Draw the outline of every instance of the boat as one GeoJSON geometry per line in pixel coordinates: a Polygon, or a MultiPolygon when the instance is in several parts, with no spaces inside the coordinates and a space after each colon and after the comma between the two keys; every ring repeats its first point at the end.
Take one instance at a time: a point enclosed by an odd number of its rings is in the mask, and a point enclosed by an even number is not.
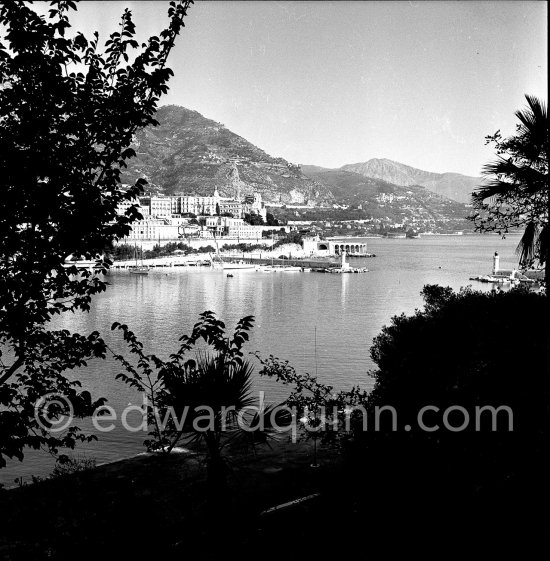
{"type": "Polygon", "coordinates": [[[216,254],[213,256],[209,253],[211,267],[216,269],[227,270],[252,270],[256,269],[256,265],[252,264],[246,263],[242,260],[236,263],[224,261],[220,254],[218,245],[216,237],[214,235],[214,239],[216,246],[216,254]]]}
{"type": "Polygon", "coordinates": [[[130,274],[141,275],[148,275],[149,273],[149,267],[140,265],[135,265],[137,266],[131,266],[129,269],[130,274]]]}
{"type": "Polygon", "coordinates": [[[225,270],[233,270],[237,269],[242,270],[253,270],[257,267],[253,264],[245,263],[244,261],[240,261],[235,263],[229,262],[222,262],[222,268],[225,270]]]}
{"type": "Polygon", "coordinates": [[[302,267],[296,266],[276,265],[272,266],[273,271],[284,272],[298,272],[302,271],[302,267]]]}
{"type": "Polygon", "coordinates": [[[141,264],[138,264],[137,253],[137,244],[135,247],[135,253],[136,263],[134,266],[130,266],[129,269],[130,274],[139,275],[148,275],[149,271],[149,267],[143,264],[143,251],[141,246],[141,264]]]}
{"type": "Polygon", "coordinates": [[[325,271],[323,272],[335,274],[358,273],[364,273],[369,272],[368,268],[365,267],[361,268],[355,268],[350,267],[346,268],[331,268],[325,269],[325,271]]]}
{"type": "Polygon", "coordinates": [[[83,270],[90,269],[102,269],[101,265],[98,265],[98,261],[80,259],[76,260],[67,258],[63,264],[63,268],[70,268],[75,267],[80,270],[85,269],[83,270]]]}

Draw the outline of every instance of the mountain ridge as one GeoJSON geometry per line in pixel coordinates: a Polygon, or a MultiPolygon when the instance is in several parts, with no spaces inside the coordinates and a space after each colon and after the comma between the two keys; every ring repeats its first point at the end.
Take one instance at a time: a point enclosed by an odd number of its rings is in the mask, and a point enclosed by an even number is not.
{"type": "Polygon", "coordinates": [[[364,176],[380,179],[396,185],[405,186],[419,185],[433,192],[459,202],[466,203],[470,202],[472,191],[484,182],[481,177],[472,177],[454,172],[436,173],[423,170],[385,158],[374,158],[363,162],[344,165],[337,169],[358,173],[364,176]]]}
{"type": "Polygon", "coordinates": [[[302,166],[309,176],[330,188],[337,201],[351,208],[360,209],[372,218],[383,222],[387,225],[402,223],[421,231],[466,230],[470,228],[466,217],[468,210],[465,204],[434,192],[422,186],[414,185],[402,186],[390,183],[381,179],[369,177],[341,168],[323,171],[319,166],[302,166]]]}

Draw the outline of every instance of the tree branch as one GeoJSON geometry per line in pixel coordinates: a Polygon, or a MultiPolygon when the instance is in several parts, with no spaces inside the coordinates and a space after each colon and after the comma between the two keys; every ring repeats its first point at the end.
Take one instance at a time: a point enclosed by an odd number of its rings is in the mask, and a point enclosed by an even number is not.
{"type": "Polygon", "coordinates": [[[24,363],[24,359],[23,357],[19,357],[0,378],[0,384],[2,384],[6,382],[17,370],[24,363]]]}

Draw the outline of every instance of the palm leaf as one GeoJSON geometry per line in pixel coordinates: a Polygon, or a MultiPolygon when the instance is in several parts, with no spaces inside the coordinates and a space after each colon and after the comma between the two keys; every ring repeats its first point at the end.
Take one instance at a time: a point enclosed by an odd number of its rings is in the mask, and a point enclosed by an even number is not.
{"type": "Polygon", "coordinates": [[[498,198],[505,199],[512,196],[516,189],[516,185],[498,179],[494,179],[479,187],[472,193],[471,198],[474,205],[481,205],[487,200],[491,201],[498,198]]]}
{"type": "Polygon", "coordinates": [[[524,152],[524,156],[532,162],[543,161],[548,161],[548,125],[546,104],[542,101],[531,95],[526,95],[528,107],[515,113],[521,124],[518,132],[520,133],[522,142],[522,148],[524,152]]]}
{"type": "Polygon", "coordinates": [[[550,229],[548,223],[546,223],[541,230],[538,237],[538,249],[537,253],[540,264],[543,265],[547,262],[548,258],[548,254],[550,249],[550,229]]]}
{"type": "Polygon", "coordinates": [[[519,256],[519,262],[521,266],[529,266],[534,260],[537,254],[537,245],[539,234],[538,226],[534,221],[530,221],[527,225],[520,241],[516,249],[516,252],[519,256]]]}

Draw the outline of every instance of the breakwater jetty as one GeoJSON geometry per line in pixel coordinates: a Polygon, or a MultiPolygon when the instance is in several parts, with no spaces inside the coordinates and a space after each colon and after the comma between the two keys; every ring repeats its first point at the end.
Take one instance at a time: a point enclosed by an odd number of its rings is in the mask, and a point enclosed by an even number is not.
{"type": "MultiPolygon", "coordinates": [[[[288,258],[284,259],[276,258],[262,258],[250,256],[240,255],[222,255],[223,262],[234,263],[242,262],[261,266],[274,265],[300,267],[306,269],[318,270],[340,267],[340,262],[335,260],[325,259],[300,259],[288,258]]],[[[191,267],[211,266],[210,255],[198,255],[192,256],[166,257],[147,259],[143,259],[143,265],[152,268],[191,267]]],[[[135,260],[114,261],[111,269],[118,270],[127,270],[136,265],[135,260]]]]}
{"type": "MultiPolygon", "coordinates": [[[[346,273],[361,273],[369,271],[364,267],[356,268],[349,265],[346,261],[345,252],[340,259],[317,257],[295,257],[260,257],[256,254],[234,253],[219,255],[225,264],[249,264],[258,269],[262,268],[280,270],[292,268],[315,272],[346,273]]],[[[142,260],[142,265],[152,270],[156,268],[162,268],[211,267],[213,255],[209,254],[198,254],[194,255],[185,255],[169,256],[146,259],[142,260]]],[[[137,265],[134,259],[120,261],[114,261],[111,270],[129,270],[137,265]]]]}
{"type": "Polygon", "coordinates": [[[249,257],[233,255],[229,256],[223,255],[223,260],[227,262],[243,262],[258,265],[269,265],[290,266],[311,269],[324,269],[341,266],[340,265],[339,261],[324,258],[320,259],[310,258],[287,258],[283,259],[279,258],[269,258],[249,257]]]}

